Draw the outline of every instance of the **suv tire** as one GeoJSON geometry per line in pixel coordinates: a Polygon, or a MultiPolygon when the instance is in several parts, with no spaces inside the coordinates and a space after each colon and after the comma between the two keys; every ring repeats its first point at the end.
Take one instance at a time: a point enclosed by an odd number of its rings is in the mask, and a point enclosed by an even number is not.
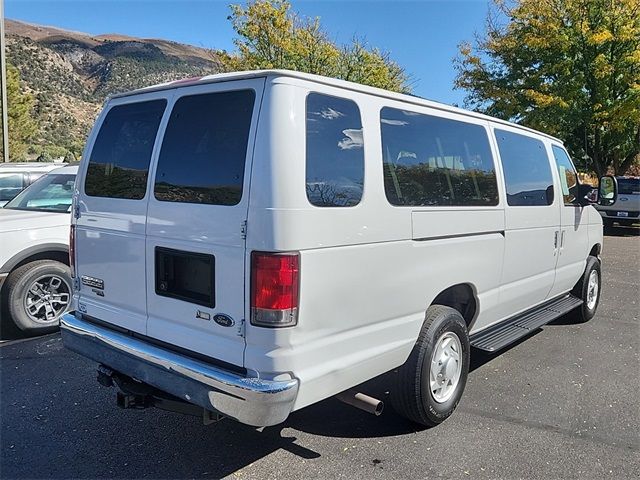
{"type": "Polygon", "coordinates": [[[577,323],[583,323],[588,321],[595,315],[599,302],[601,291],[601,269],[600,260],[593,256],[588,256],[585,271],[583,275],[574,288],[572,292],[573,295],[583,300],[583,304],[574,311],[574,316],[577,323]]]}
{"type": "Polygon", "coordinates": [[[6,293],[6,310],[18,328],[28,334],[40,334],[54,331],[58,328],[60,316],[68,310],[71,304],[72,282],[69,266],[53,260],[38,260],[23,265],[13,271],[8,277],[3,289],[6,293]]]}
{"type": "Polygon", "coordinates": [[[458,311],[447,306],[433,305],[426,311],[426,317],[416,343],[407,361],[398,370],[395,376],[395,384],[391,392],[391,404],[399,414],[416,423],[429,427],[438,425],[451,415],[459,403],[465,387],[469,368],[470,350],[467,327],[464,319],[458,311]]]}

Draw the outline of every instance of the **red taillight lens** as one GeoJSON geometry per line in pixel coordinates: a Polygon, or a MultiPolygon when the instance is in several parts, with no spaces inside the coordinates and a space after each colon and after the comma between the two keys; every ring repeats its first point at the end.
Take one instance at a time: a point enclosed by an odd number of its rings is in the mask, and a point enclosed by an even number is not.
{"type": "Polygon", "coordinates": [[[72,277],[75,277],[75,225],[71,225],[70,229],[69,240],[69,264],[72,277]]]}
{"type": "Polygon", "coordinates": [[[251,323],[255,325],[274,327],[291,326],[296,325],[299,297],[299,254],[288,254],[253,252],[251,259],[251,323]]]}

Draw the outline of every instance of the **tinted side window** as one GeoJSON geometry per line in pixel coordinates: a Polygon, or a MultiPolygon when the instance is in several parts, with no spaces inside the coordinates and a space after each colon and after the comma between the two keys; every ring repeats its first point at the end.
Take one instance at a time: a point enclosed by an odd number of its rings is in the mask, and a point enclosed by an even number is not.
{"type": "Polygon", "coordinates": [[[508,206],[530,206],[551,205],[553,201],[553,183],[550,163],[543,142],[534,138],[502,130],[496,129],[495,132],[505,177],[508,206]]]}
{"type": "Polygon", "coordinates": [[[558,170],[561,184],[563,199],[565,205],[573,205],[577,197],[578,181],[577,173],[568,155],[564,149],[554,145],[552,149],[558,170]]]}
{"type": "Polygon", "coordinates": [[[85,193],[90,196],[130,199],[141,199],[145,197],[149,165],[158,128],[167,102],[163,99],[117,106],[110,109],[101,127],[90,155],[87,175],[85,181],[85,193]]]}
{"type": "Polygon", "coordinates": [[[160,152],[155,182],[155,197],[162,201],[225,205],[236,205],[241,201],[249,134],[255,97],[254,90],[239,90],[181,97],[173,107],[160,152]]]}
{"type": "Polygon", "coordinates": [[[385,107],[381,112],[381,124],[385,191],[387,198],[392,205],[421,206],[489,206],[498,204],[498,191],[493,159],[486,130],[481,126],[443,118],[385,107]]]}
{"type": "Polygon", "coordinates": [[[307,98],[306,123],[306,190],[309,201],[314,205],[322,207],[344,207],[353,206],[359,203],[363,194],[364,171],[363,131],[359,109],[354,101],[320,94],[310,93],[307,98]]]}

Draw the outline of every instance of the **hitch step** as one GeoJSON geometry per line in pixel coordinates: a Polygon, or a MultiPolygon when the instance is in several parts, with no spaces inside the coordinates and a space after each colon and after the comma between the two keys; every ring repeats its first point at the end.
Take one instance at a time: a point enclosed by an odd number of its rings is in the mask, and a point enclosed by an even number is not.
{"type": "Polygon", "coordinates": [[[490,352],[498,351],[552,321],[566,314],[581,305],[584,301],[574,296],[570,294],[549,302],[492,326],[470,336],[470,342],[473,347],[490,352]]]}

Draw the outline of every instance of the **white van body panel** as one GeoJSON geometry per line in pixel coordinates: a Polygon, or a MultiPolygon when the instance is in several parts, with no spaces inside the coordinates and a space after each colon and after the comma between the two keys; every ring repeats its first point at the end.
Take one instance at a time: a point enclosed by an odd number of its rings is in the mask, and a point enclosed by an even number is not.
{"type": "MultiPolygon", "coordinates": [[[[147,220],[147,204],[152,191],[153,177],[148,174],[145,197],[137,200],[92,196],[85,194],[85,180],[89,163],[82,161],[76,185],[77,198],[75,202],[78,217],[75,221],[77,276],[82,281],[83,276],[103,280],[104,290],[89,288],[80,288],[78,300],[87,315],[140,334],[146,334],[147,314],[146,285],[145,235],[147,220]]],[[[100,126],[111,109],[126,104],[162,99],[168,103],[173,95],[173,91],[159,91],[132,97],[117,98],[107,102],[89,138],[83,158],[92,151],[100,126]]],[[[160,134],[157,133],[151,162],[158,154],[160,134]]],[[[166,122],[168,109],[166,111],[160,127],[166,122]]]]}
{"type": "Polygon", "coordinates": [[[145,200],[137,202],[89,198],[82,191],[87,165],[84,161],[77,186],[80,217],[76,222],[78,275],[98,276],[105,280],[105,298],[82,286],[75,296],[85,313],[103,321],[197,353],[241,367],[255,377],[267,379],[298,379],[299,385],[294,410],[319,401],[403,364],[414,346],[427,309],[442,292],[459,285],[471,292],[475,307],[467,322],[472,334],[567,291],[580,279],[587,253],[602,242],[600,215],[591,207],[564,207],[559,193],[558,176],[550,152],[552,137],[495,119],[416,98],[310,75],[275,70],[208,77],[184,86],[168,84],[110,99],[105,111],[119,103],[162,97],[168,101],[153,153],[145,200]],[[383,106],[465,122],[482,127],[487,132],[497,179],[498,205],[487,207],[416,207],[391,205],[384,194],[380,115],[383,106]],[[257,91],[245,168],[243,201],[234,207],[161,202],[152,197],[159,146],[174,100],[189,93],[223,91],[250,86],[257,91]],[[327,208],[311,205],[305,189],[306,97],[311,92],[348,99],[358,104],[363,128],[364,188],[360,202],[353,207],[327,208]],[[268,329],[250,324],[250,292],[251,252],[300,252],[300,294],[297,326],[268,329]],[[556,191],[552,205],[540,207],[508,207],[503,171],[493,130],[498,127],[542,140],[548,150],[556,191]],[[216,255],[216,307],[209,310],[178,300],[154,295],[154,249],[159,246],[216,255]],[[226,328],[194,318],[197,310],[230,315],[242,328],[226,328]],[[246,219],[246,239],[240,228],[246,219]],[[565,243],[559,244],[562,229],[565,243]],[[575,229],[578,210],[581,218],[575,229]]]}
{"type": "MultiPolygon", "coordinates": [[[[155,280],[154,269],[147,268],[146,285],[148,311],[147,336],[236,365],[243,365],[244,338],[237,333],[248,313],[245,307],[245,283],[243,274],[245,267],[245,243],[243,225],[247,218],[253,149],[265,79],[250,79],[224,83],[216,83],[179,88],[167,110],[183,97],[235,90],[253,90],[255,94],[252,122],[249,134],[242,198],[238,204],[233,206],[160,201],[153,194],[148,202],[146,238],[146,265],[154,265],[156,247],[162,247],[183,251],[213,254],[215,258],[215,307],[208,307],[159,295],[155,292],[155,280]],[[218,312],[230,316],[238,324],[231,327],[225,327],[198,317],[203,315],[213,318],[218,312]]],[[[156,179],[157,161],[149,176],[156,179]]]]}

